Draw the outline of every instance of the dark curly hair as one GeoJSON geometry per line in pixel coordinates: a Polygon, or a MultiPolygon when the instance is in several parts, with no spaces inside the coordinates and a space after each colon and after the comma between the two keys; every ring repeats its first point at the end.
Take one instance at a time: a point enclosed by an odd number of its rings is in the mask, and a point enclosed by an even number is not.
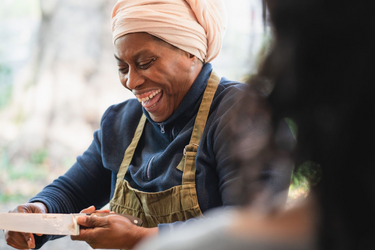
{"type": "Polygon", "coordinates": [[[268,99],[270,104],[275,124],[286,116],[295,122],[298,128],[296,149],[294,153],[296,168],[305,161],[315,162],[321,167],[322,173],[321,181],[310,192],[316,199],[320,208],[320,216],[318,232],[321,249],[375,249],[375,139],[374,135],[375,123],[371,117],[375,115],[375,98],[372,90],[375,80],[375,34],[375,16],[371,7],[371,1],[283,0],[266,0],[274,35],[274,42],[271,50],[260,69],[258,78],[269,79],[275,86],[268,99]]]}

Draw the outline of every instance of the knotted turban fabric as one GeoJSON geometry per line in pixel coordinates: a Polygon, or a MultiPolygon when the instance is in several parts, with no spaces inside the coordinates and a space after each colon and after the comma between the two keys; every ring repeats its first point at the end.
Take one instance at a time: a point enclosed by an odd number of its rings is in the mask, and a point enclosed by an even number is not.
{"type": "Polygon", "coordinates": [[[112,26],[113,42],[120,37],[130,33],[141,32],[146,32],[167,42],[178,48],[196,56],[202,61],[206,63],[211,61],[219,54],[227,24],[227,15],[223,0],[119,0],[114,7],[112,13],[112,26]]]}

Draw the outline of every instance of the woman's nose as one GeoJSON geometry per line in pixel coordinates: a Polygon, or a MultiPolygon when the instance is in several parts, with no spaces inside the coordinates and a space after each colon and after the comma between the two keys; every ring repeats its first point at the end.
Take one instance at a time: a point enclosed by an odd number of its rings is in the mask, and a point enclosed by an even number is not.
{"type": "Polygon", "coordinates": [[[131,90],[139,88],[139,86],[143,84],[144,80],[144,78],[140,75],[136,69],[129,68],[129,70],[127,78],[126,87],[131,90]]]}

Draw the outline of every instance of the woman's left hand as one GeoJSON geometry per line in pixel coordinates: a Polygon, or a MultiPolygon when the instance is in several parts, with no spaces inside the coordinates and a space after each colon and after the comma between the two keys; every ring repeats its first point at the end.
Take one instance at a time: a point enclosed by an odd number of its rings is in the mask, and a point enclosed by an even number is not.
{"type": "MultiPolygon", "coordinates": [[[[71,236],[72,240],[86,241],[92,248],[113,249],[120,249],[124,248],[128,249],[132,248],[143,239],[158,233],[158,228],[144,228],[136,226],[128,219],[120,215],[112,214],[103,217],[93,216],[81,216],[77,218],[78,224],[82,226],[80,230],[80,234],[77,236],[71,236]]],[[[85,209],[84,212],[94,212],[90,206],[91,209],[85,209]]]]}

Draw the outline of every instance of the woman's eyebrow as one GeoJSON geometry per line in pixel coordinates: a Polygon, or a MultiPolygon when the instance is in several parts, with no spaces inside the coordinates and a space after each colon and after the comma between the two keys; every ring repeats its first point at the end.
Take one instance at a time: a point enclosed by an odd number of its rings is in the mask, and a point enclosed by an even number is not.
{"type": "MultiPolygon", "coordinates": [[[[136,60],[143,55],[149,56],[153,56],[154,54],[153,52],[148,49],[143,49],[139,51],[134,55],[131,57],[135,60],[136,60]]],[[[114,54],[114,56],[118,61],[123,62],[125,61],[123,60],[116,56],[118,55],[114,54]]]]}

